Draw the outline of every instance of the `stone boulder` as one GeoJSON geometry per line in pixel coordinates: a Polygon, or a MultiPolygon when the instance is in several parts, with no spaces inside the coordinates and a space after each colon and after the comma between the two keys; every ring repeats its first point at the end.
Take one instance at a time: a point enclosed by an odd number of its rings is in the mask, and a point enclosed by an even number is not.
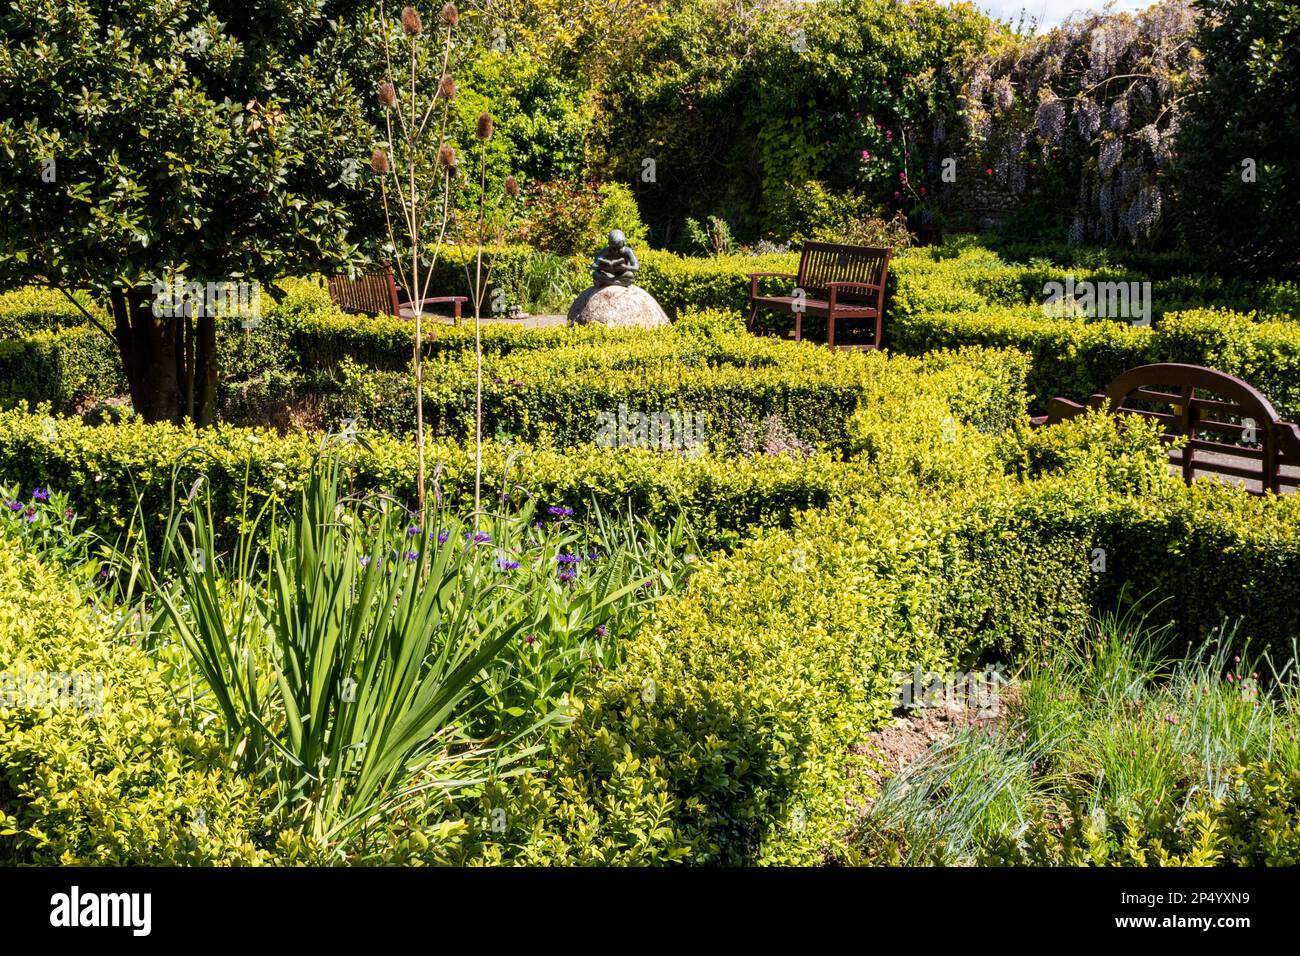
{"type": "Polygon", "coordinates": [[[613,328],[637,327],[654,329],[669,325],[670,321],[662,308],[650,294],[635,284],[626,286],[616,285],[589,288],[578,296],[570,308],[567,316],[569,324],[598,324],[613,328]]]}

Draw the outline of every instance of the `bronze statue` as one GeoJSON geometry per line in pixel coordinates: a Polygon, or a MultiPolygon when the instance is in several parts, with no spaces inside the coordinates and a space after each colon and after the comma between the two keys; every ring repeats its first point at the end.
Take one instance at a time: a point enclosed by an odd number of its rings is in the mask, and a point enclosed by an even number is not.
{"type": "Polygon", "coordinates": [[[614,285],[631,286],[640,267],[633,249],[627,244],[625,235],[621,230],[615,229],[608,234],[608,245],[598,252],[593,262],[592,271],[593,285],[598,288],[614,285]]]}

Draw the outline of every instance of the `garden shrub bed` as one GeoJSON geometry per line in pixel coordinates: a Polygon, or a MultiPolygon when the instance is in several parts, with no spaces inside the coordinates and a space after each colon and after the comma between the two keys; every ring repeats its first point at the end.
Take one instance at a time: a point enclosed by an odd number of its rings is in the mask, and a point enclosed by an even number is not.
{"type": "MultiPolygon", "coordinates": [[[[691,459],[633,450],[595,450],[580,457],[538,448],[519,458],[517,493],[576,507],[591,493],[612,509],[631,498],[640,514],[665,522],[684,504],[689,519],[717,542],[739,546],[703,560],[686,589],[654,608],[618,670],[574,701],[573,721],[551,744],[537,774],[494,784],[457,811],[468,822],[428,844],[394,848],[395,861],[566,863],[812,863],[851,858],[857,825],[874,788],[865,737],[892,709],[895,675],[915,668],[942,670],[1077,641],[1094,609],[1142,596],[1168,619],[1189,647],[1227,617],[1257,651],[1289,649],[1292,610],[1300,596],[1300,501],[1250,496],[1204,482],[1189,489],[1164,472],[1163,452],[1152,432],[1095,415],[1045,431],[1018,430],[990,438],[969,425],[919,448],[909,430],[863,411],[854,422],[872,453],[852,462],[815,458],[691,459]],[[475,824],[478,808],[506,808],[505,834],[475,824]],[[885,448],[891,438],[914,452],[909,462],[885,448]],[[1098,546],[1108,551],[1104,573],[1091,566],[1098,546]]],[[[128,520],[138,492],[146,515],[165,515],[174,461],[192,449],[178,489],[203,473],[228,524],[245,481],[259,494],[286,493],[314,453],[318,438],[223,428],[203,432],[133,423],[94,428],[62,420],[51,443],[36,416],[0,415],[0,475],[67,488],[76,508],[110,530],[128,520]]],[[[381,436],[352,447],[355,482],[373,487],[407,489],[413,467],[411,448],[381,436]]],[[[461,446],[438,444],[431,450],[446,500],[465,501],[473,457],[461,446]]],[[[508,453],[488,446],[491,487],[508,453]]]]}
{"type": "MultiPolygon", "coordinates": [[[[702,337],[678,331],[579,342],[562,349],[529,350],[486,356],[483,365],[483,426],[485,434],[564,446],[604,442],[699,449],[705,442],[716,451],[762,448],[764,428],[777,428],[770,441],[797,453],[801,446],[840,451],[849,447],[848,422],[859,407],[874,403],[926,405],[937,423],[946,418],[973,423],[990,433],[1007,427],[1024,413],[1026,360],[1017,353],[971,350],[955,353],[939,352],[920,358],[887,358],[881,353],[833,353],[810,344],[791,345],[732,333],[702,337]],[[647,426],[636,433],[638,415],[661,420],[678,415],[671,436],[657,438],[647,426]]],[[[370,371],[347,363],[336,389],[322,405],[328,421],[352,418],[368,426],[396,433],[413,432],[414,390],[408,373],[370,371]]],[[[473,353],[442,356],[425,366],[424,422],[435,434],[459,438],[473,436],[476,391],[473,353]]]]}
{"type": "Polygon", "coordinates": [[[0,861],[7,865],[133,865],[254,864],[268,861],[260,795],[252,783],[224,770],[218,750],[177,711],[163,671],[146,653],[121,643],[72,582],[0,536],[0,690],[5,706],[0,706],[0,861]]]}

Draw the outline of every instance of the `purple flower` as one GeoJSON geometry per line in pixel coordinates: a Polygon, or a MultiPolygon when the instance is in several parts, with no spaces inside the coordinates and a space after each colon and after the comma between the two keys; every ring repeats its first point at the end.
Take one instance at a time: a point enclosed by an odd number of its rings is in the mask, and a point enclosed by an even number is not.
{"type": "Polygon", "coordinates": [[[465,534],[466,541],[476,544],[486,543],[491,541],[491,537],[489,533],[482,531],[473,532],[473,533],[467,531],[465,534]]]}
{"type": "Polygon", "coordinates": [[[592,550],[586,557],[587,560],[591,561],[595,561],[599,558],[598,552],[592,550]]]}
{"type": "Polygon", "coordinates": [[[7,501],[5,506],[14,512],[22,511],[24,509],[24,505],[20,502],[15,500],[7,501]]]}
{"type": "Polygon", "coordinates": [[[529,633],[524,636],[523,640],[527,645],[531,646],[536,642],[536,637],[534,633],[529,633]]]}
{"type": "Polygon", "coordinates": [[[599,625],[595,628],[595,632],[598,637],[603,639],[607,633],[607,628],[603,625],[599,625]]]}
{"type": "Polygon", "coordinates": [[[65,520],[72,521],[75,517],[75,511],[70,508],[66,508],[64,514],[65,520]]]}
{"type": "Polygon", "coordinates": [[[32,496],[33,500],[43,502],[49,500],[50,496],[48,489],[38,487],[33,490],[32,496]]]}
{"type": "Polygon", "coordinates": [[[446,543],[449,537],[449,531],[443,530],[438,533],[437,538],[438,543],[442,544],[446,543]]]}
{"type": "Polygon", "coordinates": [[[548,510],[548,514],[554,517],[571,517],[574,513],[573,509],[561,506],[551,506],[548,510]]]}
{"type": "Polygon", "coordinates": [[[577,565],[581,559],[578,555],[563,553],[556,556],[556,560],[558,564],[565,565],[577,565]]]}
{"type": "Polygon", "coordinates": [[[419,535],[422,531],[421,527],[413,524],[407,528],[406,532],[408,536],[414,536],[419,535]]]}
{"type": "Polygon", "coordinates": [[[37,513],[34,507],[28,507],[24,514],[24,519],[29,523],[34,523],[37,519],[37,513]]]}
{"type": "Polygon", "coordinates": [[[502,570],[507,571],[518,569],[520,566],[519,562],[503,558],[498,558],[496,562],[497,566],[502,570]]]}
{"type": "Polygon", "coordinates": [[[419,551],[411,550],[406,551],[406,559],[410,561],[414,561],[419,559],[420,555],[419,551]]]}
{"type": "Polygon", "coordinates": [[[558,576],[560,581],[566,583],[573,581],[576,576],[576,572],[569,569],[561,571],[558,576]]]}
{"type": "Polygon", "coordinates": [[[367,555],[363,555],[358,558],[361,568],[368,568],[371,562],[371,557],[367,555]]]}

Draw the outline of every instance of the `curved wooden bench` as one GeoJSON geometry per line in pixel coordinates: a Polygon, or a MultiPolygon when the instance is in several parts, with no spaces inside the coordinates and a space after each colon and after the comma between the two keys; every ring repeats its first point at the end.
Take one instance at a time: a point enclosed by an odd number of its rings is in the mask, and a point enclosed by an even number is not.
{"type": "Polygon", "coordinates": [[[891,249],[809,242],[803,246],[797,275],[764,272],[748,274],[751,283],[750,310],[747,326],[752,334],[759,309],[794,315],[793,339],[801,341],[804,314],[827,319],[827,346],[836,347],[836,320],[866,323],[871,341],[840,345],[849,348],[872,349],[880,347],[884,291],[891,249]],[[758,295],[758,279],[767,277],[793,279],[795,287],[790,295],[774,296],[758,295]]]}
{"type": "Polygon", "coordinates": [[[1058,397],[1049,402],[1047,414],[1033,420],[1034,425],[1049,425],[1071,418],[1091,407],[1114,413],[1134,414],[1161,422],[1164,432],[1162,439],[1169,442],[1186,435],[1184,447],[1171,451],[1171,462],[1180,467],[1183,478],[1189,483],[1200,474],[1213,474],[1245,479],[1247,490],[1280,492],[1300,487],[1300,426],[1281,420],[1268,398],[1242,379],[1206,367],[1175,363],[1159,363],[1128,370],[1114,379],[1104,393],[1095,393],[1084,405],[1058,397]]]}
{"type": "MultiPolygon", "coordinates": [[[[399,292],[391,269],[385,268],[380,270],[351,277],[344,275],[330,277],[328,285],[331,300],[344,311],[355,314],[376,315],[386,314],[409,320],[415,318],[415,310],[410,302],[401,302],[399,292]]],[[[449,304],[453,306],[455,321],[459,325],[463,304],[469,300],[463,296],[426,297],[419,305],[449,304]]]]}

